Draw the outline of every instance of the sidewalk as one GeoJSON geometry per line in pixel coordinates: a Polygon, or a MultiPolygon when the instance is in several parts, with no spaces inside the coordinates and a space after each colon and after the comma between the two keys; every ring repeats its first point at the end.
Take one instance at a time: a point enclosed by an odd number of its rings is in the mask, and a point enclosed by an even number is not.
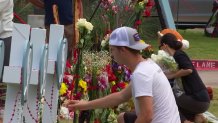
{"type": "Polygon", "coordinates": [[[210,86],[213,87],[218,88],[218,71],[198,71],[199,74],[201,78],[205,84],[206,86],[210,86]]]}

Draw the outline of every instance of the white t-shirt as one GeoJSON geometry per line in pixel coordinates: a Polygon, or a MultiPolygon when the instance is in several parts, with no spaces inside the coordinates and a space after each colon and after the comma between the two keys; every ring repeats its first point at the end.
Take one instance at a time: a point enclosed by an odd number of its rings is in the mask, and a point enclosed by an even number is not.
{"type": "Polygon", "coordinates": [[[0,0],[0,38],[6,38],[12,36],[13,23],[12,18],[13,20],[13,9],[14,3],[13,5],[13,0],[0,0]]]}
{"type": "Polygon", "coordinates": [[[181,123],[179,113],[172,90],[167,78],[166,77],[159,66],[150,59],[147,60],[139,63],[134,71],[131,76],[132,92],[136,113],[137,115],[139,111],[139,106],[138,104],[137,97],[144,96],[151,96],[153,99],[153,118],[152,123],[181,123]]]}

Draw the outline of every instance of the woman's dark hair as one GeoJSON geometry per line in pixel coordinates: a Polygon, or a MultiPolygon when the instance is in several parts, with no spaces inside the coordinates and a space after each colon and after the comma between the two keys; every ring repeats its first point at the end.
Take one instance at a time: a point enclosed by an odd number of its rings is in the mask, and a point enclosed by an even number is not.
{"type": "Polygon", "coordinates": [[[177,41],[177,39],[173,34],[169,33],[168,33],[166,34],[161,38],[160,45],[163,46],[163,44],[166,44],[171,48],[175,50],[177,50],[181,49],[183,44],[181,43],[183,42],[177,41]]]}

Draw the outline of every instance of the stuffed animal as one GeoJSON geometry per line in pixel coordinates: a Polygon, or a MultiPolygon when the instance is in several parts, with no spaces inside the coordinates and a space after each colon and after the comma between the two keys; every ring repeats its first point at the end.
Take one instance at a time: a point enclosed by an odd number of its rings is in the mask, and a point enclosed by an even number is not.
{"type": "Polygon", "coordinates": [[[189,47],[189,41],[185,40],[176,30],[172,29],[165,29],[163,30],[158,32],[158,35],[160,38],[164,35],[168,33],[170,33],[176,36],[177,40],[177,41],[181,41],[183,45],[182,48],[183,49],[188,49],[189,47]]]}

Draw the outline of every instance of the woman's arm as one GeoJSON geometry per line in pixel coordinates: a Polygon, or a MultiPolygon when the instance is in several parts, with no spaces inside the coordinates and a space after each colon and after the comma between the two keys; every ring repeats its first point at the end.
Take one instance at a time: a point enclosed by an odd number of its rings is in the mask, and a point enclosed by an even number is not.
{"type": "Polygon", "coordinates": [[[191,69],[181,69],[176,72],[165,73],[165,75],[166,75],[168,79],[180,78],[181,77],[186,76],[192,73],[194,71],[191,69]]]}

